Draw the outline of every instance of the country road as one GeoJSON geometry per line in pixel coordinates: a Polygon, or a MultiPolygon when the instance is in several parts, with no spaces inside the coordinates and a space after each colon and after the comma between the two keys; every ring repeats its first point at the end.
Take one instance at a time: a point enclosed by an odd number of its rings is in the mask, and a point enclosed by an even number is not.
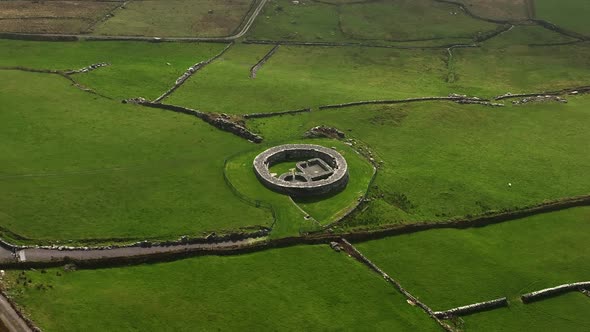
{"type": "Polygon", "coordinates": [[[18,314],[14,309],[7,299],[0,293],[0,331],[6,330],[12,332],[31,332],[32,330],[26,323],[18,314]]]}

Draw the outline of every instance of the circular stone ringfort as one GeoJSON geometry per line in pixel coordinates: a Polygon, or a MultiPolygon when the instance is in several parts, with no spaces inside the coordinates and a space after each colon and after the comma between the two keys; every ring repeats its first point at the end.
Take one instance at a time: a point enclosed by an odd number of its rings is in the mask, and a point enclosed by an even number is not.
{"type": "Polygon", "coordinates": [[[299,197],[325,195],[337,192],[345,188],[349,178],[347,162],[341,154],[332,149],[317,145],[307,144],[286,144],[267,149],[256,157],[253,162],[254,170],[259,180],[267,187],[272,190],[280,193],[299,197]],[[276,164],[290,161],[300,161],[295,164],[296,167],[289,172],[279,175],[270,172],[270,167],[276,164]]]}

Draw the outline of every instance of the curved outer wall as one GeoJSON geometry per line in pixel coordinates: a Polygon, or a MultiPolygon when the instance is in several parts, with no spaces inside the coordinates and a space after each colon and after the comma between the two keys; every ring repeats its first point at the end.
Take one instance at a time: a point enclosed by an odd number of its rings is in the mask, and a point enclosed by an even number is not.
{"type": "Polygon", "coordinates": [[[253,164],[255,173],[259,180],[268,188],[274,191],[291,196],[315,196],[331,194],[342,190],[346,187],[349,178],[347,162],[341,154],[334,150],[322,146],[310,144],[286,144],[267,149],[255,158],[253,164]],[[310,182],[289,182],[281,180],[271,175],[269,169],[274,164],[285,161],[303,159],[305,158],[319,158],[326,162],[334,169],[334,173],[327,179],[310,182]]]}

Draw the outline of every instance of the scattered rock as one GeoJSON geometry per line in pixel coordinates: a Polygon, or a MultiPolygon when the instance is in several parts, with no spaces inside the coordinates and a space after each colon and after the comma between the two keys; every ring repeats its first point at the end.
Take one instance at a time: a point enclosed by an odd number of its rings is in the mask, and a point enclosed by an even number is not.
{"type": "Polygon", "coordinates": [[[336,242],[330,242],[330,247],[337,252],[340,252],[342,249],[340,245],[336,242]]]}
{"type": "Polygon", "coordinates": [[[68,272],[72,271],[76,271],[77,270],[77,266],[75,264],[71,263],[69,264],[64,265],[63,270],[64,268],[64,271],[68,272]]]}
{"type": "Polygon", "coordinates": [[[321,125],[322,126],[317,126],[312,128],[305,133],[303,137],[310,138],[320,138],[324,137],[331,138],[341,139],[345,138],[345,134],[341,131],[335,128],[321,125]]]}

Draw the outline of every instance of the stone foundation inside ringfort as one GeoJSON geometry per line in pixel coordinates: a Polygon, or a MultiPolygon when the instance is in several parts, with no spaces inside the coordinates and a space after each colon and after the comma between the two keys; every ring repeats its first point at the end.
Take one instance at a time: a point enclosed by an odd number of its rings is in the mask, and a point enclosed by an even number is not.
{"type": "Polygon", "coordinates": [[[326,195],[338,192],[345,188],[349,178],[347,162],[342,155],[335,150],[318,145],[308,144],[288,144],[273,147],[264,151],[255,158],[253,164],[256,175],[261,182],[269,189],[284,194],[297,197],[326,195]],[[276,164],[289,161],[299,161],[291,172],[276,176],[270,172],[270,167],[276,164]]]}

